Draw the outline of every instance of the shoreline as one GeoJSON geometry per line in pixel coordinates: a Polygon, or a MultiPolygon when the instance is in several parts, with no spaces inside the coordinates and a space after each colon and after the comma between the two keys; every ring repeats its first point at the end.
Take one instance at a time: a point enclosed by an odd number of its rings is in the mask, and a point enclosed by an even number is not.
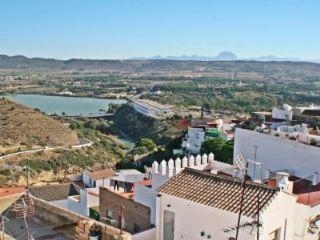
{"type": "Polygon", "coordinates": [[[118,98],[94,96],[90,95],[83,96],[81,95],[67,95],[51,93],[45,93],[31,92],[27,92],[25,93],[0,93],[0,97],[12,96],[23,95],[31,95],[48,96],[65,97],[73,98],[71,97],[78,98],[91,98],[96,99],[113,100],[124,100],[128,101],[130,99],[127,97],[120,97],[118,98]]]}

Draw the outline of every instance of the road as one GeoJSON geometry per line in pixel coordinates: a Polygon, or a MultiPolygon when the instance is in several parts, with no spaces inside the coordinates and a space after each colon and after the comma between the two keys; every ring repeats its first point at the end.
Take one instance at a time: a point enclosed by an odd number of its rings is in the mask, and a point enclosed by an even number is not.
{"type": "Polygon", "coordinates": [[[14,156],[26,154],[30,154],[39,152],[44,151],[51,151],[61,149],[78,149],[92,146],[93,144],[93,142],[88,140],[80,139],[80,143],[76,145],[71,146],[50,147],[37,148],[35,149],[22,151],[14,153],[1,156],[0,155],[0,160],[1,160],[14,156]]]}

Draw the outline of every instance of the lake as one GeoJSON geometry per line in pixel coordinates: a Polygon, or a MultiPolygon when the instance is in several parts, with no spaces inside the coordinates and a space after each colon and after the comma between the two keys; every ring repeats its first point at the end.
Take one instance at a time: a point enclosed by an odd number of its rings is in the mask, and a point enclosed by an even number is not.
{"type": "Polygon", "coordinates": [[[46,113],[47,114],[55,114],[62,115],[63,111],[66,115],[75,116],[97,116],[105,114],[101,109],[107,110],[110,103],[111,104],[122,104],[128,101],[121,99],[105,99],[82,97],[75,97],[53,96],[46,95],[28,94],[18,94],[16,95],[12,95],[4,96],[7,98],[31,108],[37,108],[46,113]]]}

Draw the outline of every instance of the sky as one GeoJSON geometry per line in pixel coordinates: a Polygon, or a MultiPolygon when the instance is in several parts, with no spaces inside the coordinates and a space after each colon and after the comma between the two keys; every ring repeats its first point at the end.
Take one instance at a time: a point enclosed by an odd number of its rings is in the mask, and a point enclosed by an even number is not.
{"type": "Polygon", "coordinates": [[[30,57],[40,57],[64,59],[75,58],[110,59],[120,59],[136,57],[160,55],[165,56],[191,55],[214,56],[223,51],[232,51],[239,57],[243,58],[270,55],[308,59],[320,58],[320,0],[314,0],[172,0],[0,0],[0,54],[15,55],[24,55],[30,57]]]}

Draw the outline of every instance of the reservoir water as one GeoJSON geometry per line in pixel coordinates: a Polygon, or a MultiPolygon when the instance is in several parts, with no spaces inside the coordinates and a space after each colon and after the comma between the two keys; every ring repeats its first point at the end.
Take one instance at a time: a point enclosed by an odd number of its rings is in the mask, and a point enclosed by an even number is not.
{"type": "Polygon", "coordinates": [[[121,104],[126,103],[126,100],[120,99],[102,99],[98,98],[78,97],[51,96],[47,95],[27,94],[18,94],[16,95],[12,95],[4,96],[7,98],[31,108],[37,108],[39,109],[47,114],[55,114],[62,115],[63,111],[66,115],[75,116],[97,116],[102,115],[106,112],[101,110],[108,110],[109,104],[121,104]]]}

